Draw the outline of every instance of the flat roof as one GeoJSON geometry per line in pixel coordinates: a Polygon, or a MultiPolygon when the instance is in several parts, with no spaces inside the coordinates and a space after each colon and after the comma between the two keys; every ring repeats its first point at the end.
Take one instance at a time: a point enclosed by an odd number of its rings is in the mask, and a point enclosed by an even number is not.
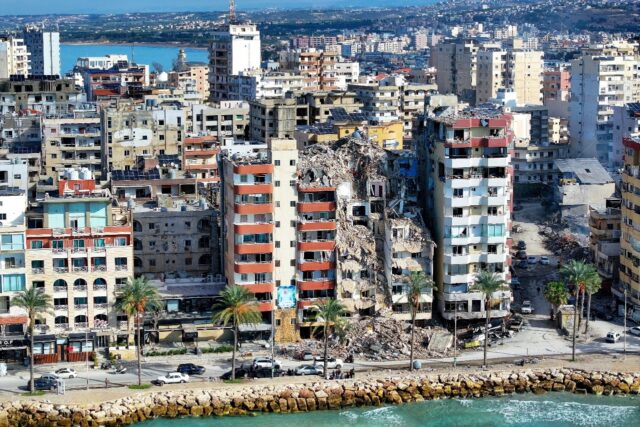
{"type": "Polygon", "coordinates": [[[563,174],[570,174],[578,180],[580,184],[604,184],[614,182],[611,176],[604,168],[596,158],[581,158],[579,159],[560,159],[555,161],[556,168],[563,174]]]}

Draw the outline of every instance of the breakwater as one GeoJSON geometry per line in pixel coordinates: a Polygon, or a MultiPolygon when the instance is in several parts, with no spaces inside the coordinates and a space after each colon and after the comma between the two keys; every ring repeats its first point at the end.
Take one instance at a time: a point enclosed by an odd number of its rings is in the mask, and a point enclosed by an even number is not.
{"type": "Polygon", "coordinates": [[[298,385],[248,384],[240,388],[216,387],[215,383],[208,388],[183,390],[163,390],[138,394],[112,401],[96,404],[61,405],[39,400],[7,402],[0,405],[0,426],[121,426],[159,417],[251,415],[258,413],[287,413],[404,403],[444,398],[477,398],[522,393],[564,392],[599,395],[640,394],[640,373],[590,372],[574,369],[541,369],[507,372],[467,374],[408,374],[385,378],[333,381],[316,381],[298,385]]]}

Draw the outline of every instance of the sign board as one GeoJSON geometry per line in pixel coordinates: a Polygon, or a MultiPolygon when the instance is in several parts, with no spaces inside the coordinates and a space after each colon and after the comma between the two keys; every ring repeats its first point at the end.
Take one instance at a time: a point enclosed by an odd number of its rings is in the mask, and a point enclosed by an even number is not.
{"type": "Polygon", "coordinates": [[[287,309],[294,308],[296,304],[296,287],[293,285],[287,285],[283,286],[277,286],[277,307],[283,309],[287,309]]]}
{"type": "Polygon", "coordinates": [[[22,339],[0,338],[0,349],[7,348],[11,348],[24,346],[26,345],[26,341],[22,339]]]}

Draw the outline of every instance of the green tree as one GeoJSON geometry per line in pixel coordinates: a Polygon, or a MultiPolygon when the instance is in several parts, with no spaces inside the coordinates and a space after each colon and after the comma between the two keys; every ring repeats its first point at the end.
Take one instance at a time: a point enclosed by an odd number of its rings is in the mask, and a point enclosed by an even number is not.
{"type": "Polygon", "coordinates": [[[553,320],[555,312],[557,311],[558,307],[567,303],[569,294],[566,286],[563,282],[555,281],[550,281],[547,285],[544,291],[544,296],[547,301],[552,305],[551,318],[553,320]]]}
{"type": "Polygon", "coordinates": [[[413,271],[410,275],[407,296],[411,312],[411,327],[410,350],[410,370],[413,370],[414,354],[414,346],[415,324],[417,314],[420,304],[422,295],[433,290],[433,281],[422,271],[413,271]]]}
{"type": "Polygon", "coordinates": [[[235,380],[236,351],[238,344],[238,333],[239,325],[244,324],[257,324],[262,322],[262,317],[256,306],[254,295],[248,291],[244,286],[228,286],[220,293],[220,299],[212,306],[213,313],[212,317],[214,322],[221,322],[224,327],[232,324],[233,340],[231,379],[235,380]]]}
{"type": "Polygon", "coordinates": [[[335,299],[329,299],[327,301],[311,307],[317,314],[318,317],[322,319],[323,323],[324,357],[324,375],[326,380],[328,377],[328,347],[329,327],[333,324],[339,323],[342,315],[345,313],[345,308],[342,303],[335,299]]]}
{"type": "Polygon", "coordinates": [[[585,283],[585,290],[588,296],[587,310],[587,314],[585,326],[585,334],[589,333],[588,332],[591,307],[592,295],[600,290],[602,284],[602,280],[598,272],[594,269],[585,283]]]}
{"type": "Polygon", "coordinates": [[[575,361],[576,345],[576,338],[578,323],[578,301],[580,293],[585,286],[587,281],[592,273],[592,268],[587,264],[582,261],[572,260],[570,262],[563,266],[560,270],[561,277],[574,287],[575,298],[574,307],[573,332],[572,343],[572,361],[575,361]]]}
{"type": "Polygon", "coordinates": [[[150,284],[144,277],[130,278],[127,283],[121,290],[120,296],[116,299],[115,309],[124,312],[129,318],[133,317],[135,321],[135,326],[137,338],[137,354],[138,384],[141,385],[141,371],[142,373],[141,358],[143,345],[142,328],[142,323],[145,311],[151,311],[162,306],[162,302],[156,288],[150,284]]]}
{"type": "Polygon", "coordinates": [[[482,293],[484,297],[486,317],[485,322],[484,358],[484,366],[487,366],[487,355],[488,341],[489,323],[491,315],[491,298],[494,293],[505,286],[505,282],[498,274],[483,270],[477,274],[473,288],[474,290],[482,293]]]}
{"type": "Polygon", "coordinates": [[[26,311],[29,319],[28,331],[30,339],[30,375],[29,386],[30,392],[34,392],[34,331],[36,318],[41,314],[51,309],[51,305],[50,296],[35,287],[30,288],[22,291],[11,300],[12,305],[23,309],[26,311]]]}

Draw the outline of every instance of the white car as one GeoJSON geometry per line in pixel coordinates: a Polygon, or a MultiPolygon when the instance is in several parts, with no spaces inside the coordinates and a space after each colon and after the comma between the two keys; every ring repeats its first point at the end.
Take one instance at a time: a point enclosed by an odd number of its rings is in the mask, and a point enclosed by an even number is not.
{"type": "Polygon", "coordinates": [[[540,259],[540,264],[543,265],[549,265],[550,263],[549,257],[547,256],[541,256],[540,259]]]}
{"type": "Polygon", "coordinates": [[[307,375],[320,375],[323,373],[323,369],[322,365],[303,365],[298,368],[297,369],[295,373],[302,376],[307,375]]]}
{"type": "Polygon", "coordinates": [[[271,358],[263,357],[259,357],[254,359],[252,364],[254,368],[270,368],[275,367],[275,369],[279,369],[282,365],[282,362],[278,360],[272,360],[271,358]]]}
{"type": "Polygon", "coordinates": [[[75,370],[71,368],[63,368],[56,370],[55,373],[59,378],[69,379],[70,378],[77,378],[77,374],[75,370]]]}
{"type": "MultiPolygon", "coordinates": [[[[327,360],[327,369],[341,369],[344,363],[341,359],[337,359],[333,357],[329,357],[327,360]]],[[[316,366],[320,366],[324,367],[324,358],[321,356],[319,356],[315,358],[314,365],[316,366]]]]}
{"type": "Polygon", "coordinates": [[[55,373],[46,373],[42,375],[41,376],[42,379],[46,379],[56,382],[61,378],[55,373]]]}
{"type": "Polygon", "coordinates": [[[524,314],[532,314],[534,311],[534,309],[531,303],[532,302],[528,300],[524,300],[521,307],[521,313],[524,314]]]}
{"type": "Polygon", "coordinates": [[[166,374],[168,375],[158,377],[156,381],[159,385],[169,384],[184,383],[189,382],[189,377],[187,374],[183,374],[179,372],[170,372],[166,374]]]}
{"type": "Polygon", "coordinates": [[[608,334],[607,332],[606,338],[605,338],[608,343],[615,343],[619,341],[621,337],[621,335],[619,332],[611,331],[608,334]]]}
{"type": "Polygon", "coordinates": [[[627,331],[631,334],[636,336],[640,336],[640,327],[636,326],[637,327],[632,327],[627,331]]]}
{"type": "Polygon", "coordinates": [[[527,259],[528,264],[536,264],[538,262],[537,257],[533,256],[528,256],[527,259]]]}

